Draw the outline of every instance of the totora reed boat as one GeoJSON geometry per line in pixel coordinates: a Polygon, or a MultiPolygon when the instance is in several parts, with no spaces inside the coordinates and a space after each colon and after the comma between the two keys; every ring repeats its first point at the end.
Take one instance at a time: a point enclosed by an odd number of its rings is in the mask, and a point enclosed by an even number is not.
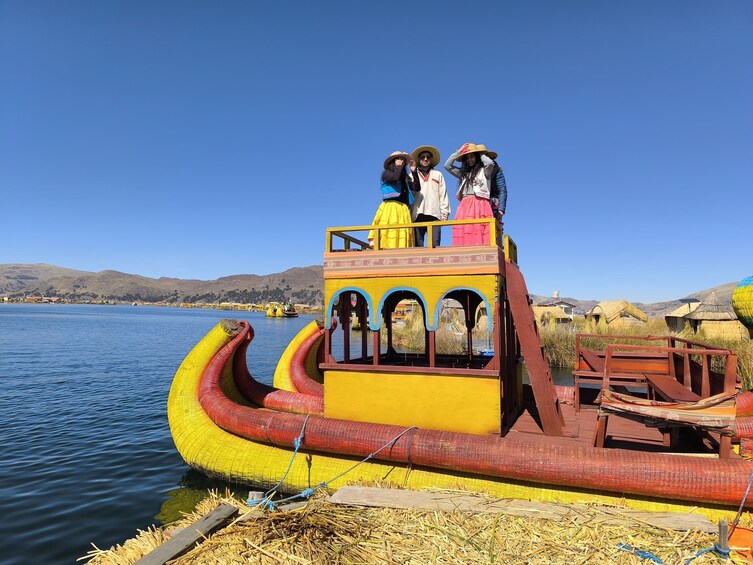
{"type": "MultiPolygon", "coordinates": [[[[175,375],[168,399],[168,421],[177,449],[190,467],[229,481],[309,495],[318,488],[331,488],[355,481],[379,481],[411,488],[466,488],[504,497],[556,501],[599,501],[666,510],[700,507],[709,515],[735,511],[747,493],[753,463],[744,458],[753,429],[753,393],[740,391],[735,352],[672,337],[645,337],[626,344],[599,336],[578,336],[573,388],[555,386],[545,359],[513,241],[490,219],[491,244],[476,246],[370,250],[362,234],[379,226],[328,228],[324,258],[325,317],[304,327],[283,352],[270,387],[255,380],[247,368],[246,350],[255,333],[247,322],[226,320],[217,325],[190,352],[175,375]],[[402,354],[393,347],[392,316],[400,301],[411,301],[424,323],[423,349],[402,354]],[[436,335],[448,301],[463,310],[466,332],[462,354],[448,353],[436,335]],[[483,307],[489,347],[479,354],[474,350],[472,330],[483,307]],[[353,332],[355,323],[368,331],[353,332]]],[[[428,229],[461,222],[435,222],[428,229]]]]}

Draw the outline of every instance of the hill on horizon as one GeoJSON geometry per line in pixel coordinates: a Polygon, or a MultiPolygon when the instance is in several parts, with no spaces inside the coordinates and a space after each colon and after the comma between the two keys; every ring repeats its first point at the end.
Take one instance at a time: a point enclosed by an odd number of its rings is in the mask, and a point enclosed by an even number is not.
{"type": "MultiPolygon", "coordinates": [[[[270,301],[289,302],[317,307],[323,306],[323,266],[293,267],[283,272],[265,275],[245,274],[232,275],[212,280],[179,279],[167,277],[153,278],[110,270],[90,272],[43,264],[0,264],[0,295],[18,299],[27,296],[53,296],[76,301],[158,302],[175,303],[218,303],[222,302],[265,303],[270,301]]],[[[731,282],[712,288],[698,291],[690,295],[673,300],[649,304],[632,302],[651,317],[662,316],[680,306],[684,299],[703,299],[713,291],[723,303],[731,303],[731,296],[738,282],[731,282]]],[[[560,297],[576,306],[576,313],[581,315],[597,304],[600,300],[560,297]]],[[[537,304],[551,298],[546,296],[532,295],[533,302],[537,304]]]]}
{"type": "Polygon", "coordinates": [[[12,299],[27,296],[55,296],[72,301],[162,302],[178,304],[183,303],[219,303],[223,302],[264,303],[271,301],[288,302],[318,306],[323,306],[323,266],[316,266],[291,268],[283,272],[266,275],[242,274],[223,277],[215,280],[197,280],[162,277],[157,279],[110,270],[95,272],[81,271],[43,264],[2,264],[0,268],[0,296],[5,295],[12,299]]]}

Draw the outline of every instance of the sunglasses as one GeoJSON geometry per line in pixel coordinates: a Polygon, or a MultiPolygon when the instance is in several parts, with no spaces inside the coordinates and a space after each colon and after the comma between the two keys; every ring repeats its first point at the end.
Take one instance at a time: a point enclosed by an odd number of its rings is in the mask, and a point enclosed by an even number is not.
{"type": "Polygon", "coordinates": [[[432,155],[430,154],[423,154],[419,156],[419,160],[430,160],[432,159],[432,155]]]}

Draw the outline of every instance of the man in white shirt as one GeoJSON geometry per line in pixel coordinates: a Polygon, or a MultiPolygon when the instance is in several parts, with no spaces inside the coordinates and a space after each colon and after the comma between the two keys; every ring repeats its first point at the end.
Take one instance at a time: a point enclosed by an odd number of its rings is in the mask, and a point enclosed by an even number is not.
{"type": "MultiPolygon", "coordinates": [[[[432,146],[425,145],[417,148],[411,153],[415,166],[413,173],[415,186],[420,186],[420,191],[414,192],[414,202],[411,208],[412,222],[431,222],[448,219],[450,214],[450,203],[443,174],[433,168],[440,162],[440,156],[438,150],[432,146]]],[[[415,231],[415,247],[424,247],[424,238],[428,227],[417,227],[415,231]]],[[[441,238],[441,228],[435,225],[432,229],[432,242],[434,248],[440,246],[441,238]]]]}

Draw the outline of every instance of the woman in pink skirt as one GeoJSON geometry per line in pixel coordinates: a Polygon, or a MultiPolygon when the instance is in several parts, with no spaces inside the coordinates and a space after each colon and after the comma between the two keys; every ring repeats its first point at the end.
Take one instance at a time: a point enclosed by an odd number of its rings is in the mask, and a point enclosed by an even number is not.
{"type": "MultiPolygon", "coordinates": [[[[445,168],[449,173],[458,178],[458,187],[456,195],[460,203],[456,212],[455,220],[494,218],[490,202],[490,193],[494,171],[496,166],[493,160],[498,154],[487,150],[485,145],[466,143],[449,157],[445,163],[445,168]],[[460,161],[463,165],[459,167],[454,166],[455,161],[460,161]]],[[[452,246],[475,245],[488,245],[490,241],[490,231],[488,223],[453,225],[452,232],[452,246]]]]}

